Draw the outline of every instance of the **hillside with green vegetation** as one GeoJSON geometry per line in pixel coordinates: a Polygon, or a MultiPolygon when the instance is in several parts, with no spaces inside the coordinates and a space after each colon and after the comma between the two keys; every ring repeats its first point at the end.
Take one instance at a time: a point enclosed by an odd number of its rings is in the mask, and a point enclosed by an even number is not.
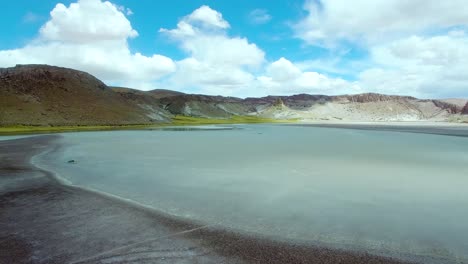
{"type": "Polygon", "coordinates": [[[0,125],[5,126],[31,125],[48,126],[104,125],[128,125],[152,123],[156,121],[169,121],[168,118],[161,117],[135,104],[114,92],[102,82],[88,73],[63,68],[40,65],[28,65],[11,68],[0,69],[0,96],[1,100],[0,111],[0,125]]]}

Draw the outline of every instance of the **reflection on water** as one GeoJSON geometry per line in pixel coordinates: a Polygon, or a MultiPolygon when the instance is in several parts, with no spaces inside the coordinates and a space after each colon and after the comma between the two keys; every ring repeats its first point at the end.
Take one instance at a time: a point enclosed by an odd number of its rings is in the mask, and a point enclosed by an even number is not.
{"type": "Polygon", "coordinates": [[[164,130],[154,131],[132,131],[67,133],[62,140],[68,146],[61,151],[40,157],[41,165],[57,172],[75,184],[96,189],[129,198],[175,215],[208,223],[219,223],[226,227],[275,237],[279,239],[292,239],[346,248],[363,249],[376,253],[404,256],[435,257],[432,263],[468,261],[468,169],[468,138],[418,134],[325,128],[260,125],[237,126],[242,129],[210,131],[199,130],[182,133],[164,130]],[[76,160],[75,164],[68,164],[68,160],[76,160]]]}

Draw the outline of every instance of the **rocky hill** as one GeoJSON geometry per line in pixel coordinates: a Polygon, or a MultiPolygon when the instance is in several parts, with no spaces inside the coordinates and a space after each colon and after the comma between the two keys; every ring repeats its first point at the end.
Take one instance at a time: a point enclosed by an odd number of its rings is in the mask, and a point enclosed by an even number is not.
{"type": "Polygon", "coordinates": [[[424,120],[431,121],[454,121],[462,112],[462,106],[441,100],[421,100],[413,97],[403,96],[386,95],[371,93],[364,94],[333,96],[300,94],[291,96],[270,96],[262,98],[248,98],[244,100],[255,107],[258,115],[266,117],[281,118],[295,118],[312,121],[318,120],[323,121],[416,121],[424,120]],[[274,103],[277,99],[281,99],[285,107],[280,109],[273,107],[274,103]]]}
{"type": "Polygon", "coordinates": [[[133,102],[113,91],[102,82],[88,73],[64,68],[42,65],[20,65],[15,67],[0,69],[0,125],[16,125],[20,124],[31,125],[78,125],[107,124],[139,124],[168,119],[156,115],[150,110],[133,102]]]}
{"type": "Polygon", "coordinates": [[[67,125],[144,124],[170,121],[176,115],[182,115],[209,118],[228,118],[234,115],[247,115],[283,119],[292,118],[310,121],[324,120],[337,121],[417,121],[421,120],[434,121],[454,121],[467,119],[468,111],[468,101],[461,99],[433,100],[422,100],[407,96],[384,95],[372,93],[335,96],[300,94],[289,96],[270,96],[258,98],[242,98],[188,94],[162,89],[146,91],[117,87],[109,87],[90,74],[70,69],[44,65],[21,65],[11,68],[0,68],[0,125],[67,125]]]}
{"type": "Polygon", "coordinates": [[[213,96],[201,95],[177,95],[179,96],[174,96],[162,98],[160,100],[163,105],[164,109],[174,114],[210,118],[228,118],[233,115],[244,115],[255,114],[255,108],[251,107],[244,103],[243,99],[232,97],[213,96]]]}
{"type": "Polygon", "coordinates": [[[462,114],[467,115],[468,115],[468,102],[467,102],[463,109],[461,111],[462,114]]]}

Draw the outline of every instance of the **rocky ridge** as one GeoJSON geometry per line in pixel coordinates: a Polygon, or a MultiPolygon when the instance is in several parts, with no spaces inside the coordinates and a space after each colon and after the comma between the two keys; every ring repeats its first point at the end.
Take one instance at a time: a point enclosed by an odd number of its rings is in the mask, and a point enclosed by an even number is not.
{"type": "Polygon", "coordinates": [[[10,68],[0,68],[0,125],[76,125],[143,124],[168,122],[176,115],[182,115],[209,118],[228,118],[234,115],[246,115],[282,119],[293,118],[308,121],[326,120],[331,121],[450,121],[465,120],[468,114],[468,101],[461,99],[450,99],[442,100],[420,99],[408,96],[387,95],[372,93],[334,96],[302,94],[287,96],[269,96],[257,98],[242,98],[191,94],[161,89],[145,91],[119,87],[110,87],[90,74],[76,70],[44,65],[20,65],[10,68]]]}

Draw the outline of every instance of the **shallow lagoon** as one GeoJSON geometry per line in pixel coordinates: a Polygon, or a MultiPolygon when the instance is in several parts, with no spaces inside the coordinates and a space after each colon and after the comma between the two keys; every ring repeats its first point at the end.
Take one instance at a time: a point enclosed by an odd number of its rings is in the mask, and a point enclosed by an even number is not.
{"type": "Polygon", "coordinates": [[[262,125],[238,125],[231,130],[201,129],[177,131],[169,130],[65,133],[61,139],[64,149],[38,157],[34,161],[42,167],[52,170],[74,184],[113,194],[145,204],[167,213],[205,223],[276,238],[350,249],[363,249],[375,253],[425,261],[441,262],[468,261],[468,138],[422,134],[309,127],[262,125]],[[76,164],[67,164],[70,159],[76,160],[76,164]]]}

